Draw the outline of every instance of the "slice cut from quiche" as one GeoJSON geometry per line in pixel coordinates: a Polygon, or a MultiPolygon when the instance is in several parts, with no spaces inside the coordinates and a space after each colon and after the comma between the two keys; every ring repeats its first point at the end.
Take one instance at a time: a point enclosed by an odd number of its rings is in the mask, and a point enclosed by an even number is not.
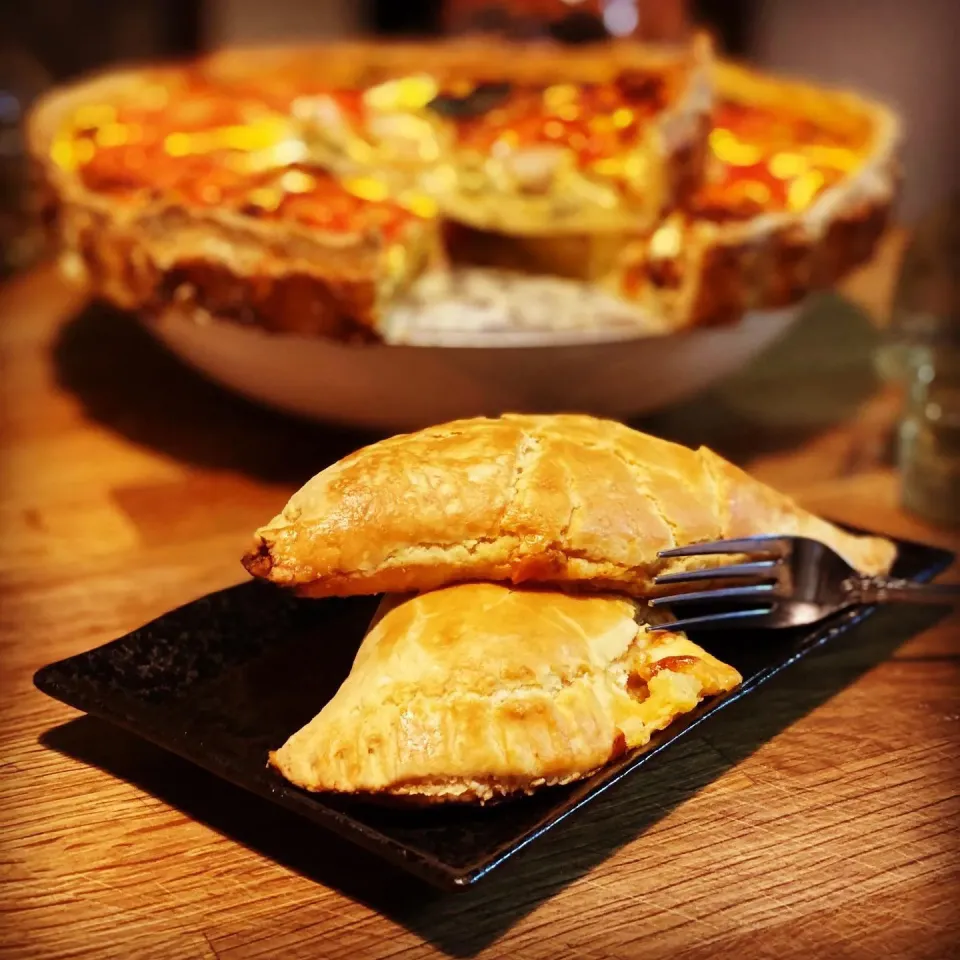
{"type": "Polygon", "coordinates": [[[741,675],[677,632],[647,630],[650,623],[668,621],[650,609],[618,596],[581,596],[474,582],[387,602],[361,645],[348,678],[319,714],[269,757],[271,764],[289,781],[308,790],[393,796],[426,803],[486,801],[584,778],[628,750],[646,745],[654,734],[696,707],[702,699],[734,689],[741,675]]]}
{"type": "Polygon", "coordinates": [[[421,197],[392,198],[366,183],[341,182],[313,162],[296,121],[250,90],[227,95],[193,67],[111,73],[52,95],[35,110],[30,125],[31,150],[40,168],[47,217],[57,234],[66,268],[86,279],[94,292],[118,305],[148,314],[183,310],[201,321],[210,317],[254,324],[266,330],[328,336],[345,340],[374,338],[386,304],[441,255],[435,204],[421,197]]]}
{"type": "Polygon", "coordinates": [[[827,90],[766,75],[728,63],[718,63],[715,70],[717,96],[705,181],[652,232],[526,237],[459,226],[447,234],[448,252],[454,263],[554,274],[597,283],[648,309],[668,330],[736,321],[746,310],[783,307],[797,302],[812,289],[828,287],[871,256],[886,224],[898,187],[899,120],[885,107],[853,94],[827,90]]]}

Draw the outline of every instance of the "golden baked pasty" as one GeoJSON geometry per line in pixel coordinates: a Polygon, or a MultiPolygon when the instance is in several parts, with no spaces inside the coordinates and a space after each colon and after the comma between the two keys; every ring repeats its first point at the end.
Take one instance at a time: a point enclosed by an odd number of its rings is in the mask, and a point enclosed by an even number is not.
{"type": "Polygon", "coordinates": [[[659,560],[658,550],[734,536],[794,533],[823,541],[861,572],[874,574],[888,571],[896,550],[887,539],[852,535],[808,513],[788,497],[759,482],[704,447],[696,451],[636,431],[616,422],[575,415],[534,416],[508,415],[501,418],[463,420],[384,440],[354,453],[321,472],[295,493],[281,513],[259,530],[244,563],[249,573],[312,596],[421,591],[464,580],[573,584],[643,596],[651,593],[656,575],[711,560],[659,560]]]}
{"type": "Polygon", "coordinates": [[[378,794],[430,802],[486,800],[583,778],[626,751],[638,747],[706,697],[728,691],[741,681],[740,675],[679,633],[647,631],[646,624],[670,619],[627,598],[605,595],[574,595],[488,583],[470,583],[390,601],[360,646],[350,675],[319,714],[269,757],[272,765],[288,780],[307,790],[378,794]]]}

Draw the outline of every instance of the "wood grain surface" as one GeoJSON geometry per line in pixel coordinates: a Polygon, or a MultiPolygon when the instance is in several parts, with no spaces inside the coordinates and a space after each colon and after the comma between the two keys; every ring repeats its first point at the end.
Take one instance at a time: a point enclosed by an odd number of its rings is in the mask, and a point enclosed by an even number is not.
{"type": "MultiPolygon", "coordinates": [[[[368,438],[286,420],[229,396],[184,369],[126,317],[84,304],[43,268],[0,290],[0,382],[2,438],[0,592],[0,956],[27,958],[407,958],[422,957],[585,958],[947,958],[960,955],[960,769],[960,620],[929,608],[886,610],[835,647],[812,656],[720,715],[715,723],[551,833],[476,889],[454,896],[435,893],[321,831],[134,738],[44,697],[30,683],[37,667],[117,637],[175,605],[244,578],[237,559],[250,533],[310,474],[368,438]]],[[[822,513],[890,533],[955,547],[959,538],[901,513],[888,443],[899,400],[876,386],[868,359],[877,335],[861,312],[836,300],[813,312],[771,355],[708,396],[659,416],[644,425],[687,442],[706,441],[822,513]]],[[[882,260],[854,284],[881,308],[889,290],[890,263],[882,260]]]]}

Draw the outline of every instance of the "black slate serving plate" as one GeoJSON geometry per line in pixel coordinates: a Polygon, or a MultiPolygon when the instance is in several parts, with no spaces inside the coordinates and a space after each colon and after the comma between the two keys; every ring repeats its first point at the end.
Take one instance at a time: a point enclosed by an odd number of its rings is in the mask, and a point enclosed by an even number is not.
{"type": "MultiPolygon", "coordinates": [[[[839,637],[874,612],[872,607],[848,611],[813,627],[782,631],[713,632],[699,638],[714,654],[736,666],[745,679],[738,689],[705,703],[650,742],[584,782],[485,808],[399,810],[343,798],[314,795],[289,785],[265,765],[267,753],[317,713],[343,682],[378,599],[299,600],[269,585],[249,582],[205,597],[169,613],[116,641],[40,669],[33,680],[41,691],[76,708],[119,725],[236,784],[292,810],[344,836],[441,887],[464,887],[477,881],[523,847],[734,700],[744,696],[812,650],[839,637]]],[[[948,551],[900,541],[896,575],[928,581],[954,559],[948,551]]]]}

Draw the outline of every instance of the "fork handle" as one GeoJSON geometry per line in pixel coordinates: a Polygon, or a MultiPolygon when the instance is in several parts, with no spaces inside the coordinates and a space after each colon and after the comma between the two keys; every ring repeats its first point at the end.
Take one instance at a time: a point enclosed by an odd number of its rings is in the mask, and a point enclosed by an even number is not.
{"type": "Polygon", "coordinates": [[[952,584],[928,584],[904,579],[879,576],[854,576],[845,581],[844,586],[851,603],[866,604],[897,602],[921,603],[947,605],[960,603],[960,585],[952,584]]]}

